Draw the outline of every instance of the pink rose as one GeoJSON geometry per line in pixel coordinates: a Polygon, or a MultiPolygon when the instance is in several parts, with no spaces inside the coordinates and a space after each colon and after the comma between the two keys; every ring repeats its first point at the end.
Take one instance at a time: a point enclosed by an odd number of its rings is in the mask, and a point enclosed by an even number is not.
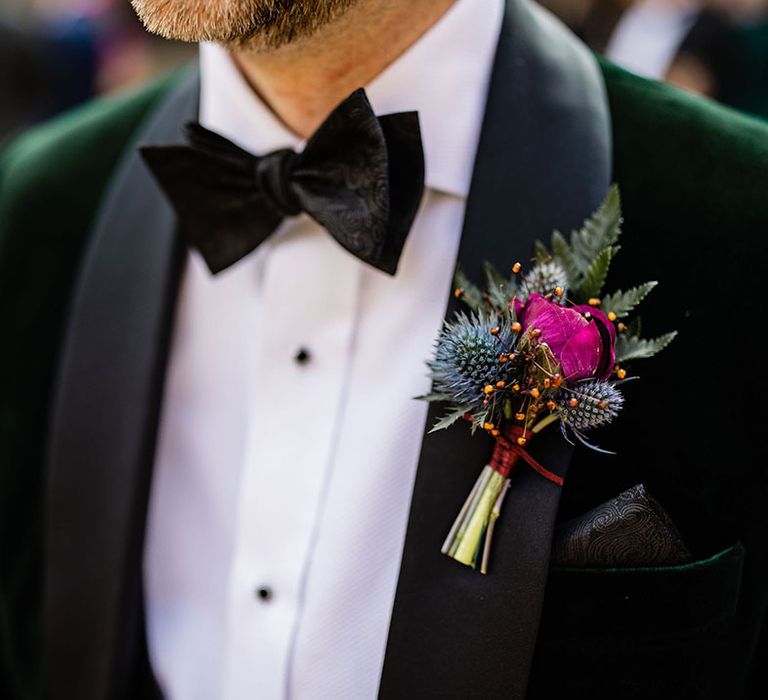
{"type": "Polygon", "coordinates": [[[547,343],[561,367],[564,377],[571,381],[594,377],[605,379],[609,377],[615,364],[615,353],[614,348],[616,337],[615,328],[604,312],[593,307],[584,305],[569,308],[548,300],[540,295],[533,293],[525,304],[514,299],[514,308],[523,333],[532,327],[541,331],[540,341],[547,343]]]}

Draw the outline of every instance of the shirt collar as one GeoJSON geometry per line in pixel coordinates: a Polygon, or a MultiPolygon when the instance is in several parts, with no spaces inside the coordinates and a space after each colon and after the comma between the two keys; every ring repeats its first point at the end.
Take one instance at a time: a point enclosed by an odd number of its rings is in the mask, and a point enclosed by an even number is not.
{"type": "MultiPolygon", "coordinates": [[[[503,0],[458,0],[448,12],[421,38],[368,85],[364,88],[376,113],[381,114],[418,110],[425,153],[425,177],[427,187],[463,197],[468,194],[495,51],[503,15],[503,0]]],[[[224,48],[205,42],[200,48],[201,80],[200,123],[254,153],[264,153],[283,148],[301,149],[302,141],[281,123],[249,86],[224,48]]]]}

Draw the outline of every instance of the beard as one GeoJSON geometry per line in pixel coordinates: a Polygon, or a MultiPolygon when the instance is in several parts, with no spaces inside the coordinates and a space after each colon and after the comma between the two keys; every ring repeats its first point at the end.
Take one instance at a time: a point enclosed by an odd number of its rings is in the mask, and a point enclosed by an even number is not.
{"type": "Polygon", "coordinates": [[[314,34],[320,29],[342,15],[360,0],[131,0],[131,4],[148,31],[169,39],[191,42],[212,41],[230,47],[249,50],[266,51],[273,50],[314,34]]]}

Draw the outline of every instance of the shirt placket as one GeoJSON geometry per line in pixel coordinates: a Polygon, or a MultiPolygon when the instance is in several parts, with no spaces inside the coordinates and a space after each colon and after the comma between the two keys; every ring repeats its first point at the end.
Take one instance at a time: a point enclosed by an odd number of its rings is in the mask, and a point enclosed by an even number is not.
{"type": "Polygon", "coordinates": [[[229,589],[228,660],[225,698],[256,697],[266,700],[284,698],[294,635],[302,610],[302,590],[329,475],[342,412],[354,335],[361,265],[306,216],[298,218],[279,231],[266,252],[261,282],[262,310],[255,345],[252,397],[238,502],[236,537],[229,589]]]}

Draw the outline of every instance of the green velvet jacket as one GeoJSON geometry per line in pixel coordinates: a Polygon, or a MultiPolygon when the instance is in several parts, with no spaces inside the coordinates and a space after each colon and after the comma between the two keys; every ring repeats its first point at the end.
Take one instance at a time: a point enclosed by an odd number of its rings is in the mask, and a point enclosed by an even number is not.
{"type": "MultiPolygon", "coordinates": [[[[768,231],[768,126],[601,63],[613,116],[614,179],[622,189],[626,222],[623,246],[612,273],[615,287],[655,278],[663,283],[644,305],[650,336],[676,327],[681,333],[672,347],[642,370],[642,388],[632,386],[625,415],[600,441],[620,448],[620,464],[578,450],[562,497],[561,519],[583,512],[641,480],[668,510],[696,557],[693,565],[636,570],[552,570],[528,696],[536,698],[569,691],[597,697],[765,697],[768,692],[768,643],[765,619],[768,602],[768,466],[763,422],[768,391],[759,342],[768,231]]],[[[0,497],[2,564],[0,570],[0,691],[12,699],[45,697],[41,646],[41,610],[43,456],[52,385],[76,275],[94,217],[119,158],[130,147],[137,128],[175,81],[171,78],[128,96],[96,102],[28,133],[5,150],[0,159],[0,497]]]]}

